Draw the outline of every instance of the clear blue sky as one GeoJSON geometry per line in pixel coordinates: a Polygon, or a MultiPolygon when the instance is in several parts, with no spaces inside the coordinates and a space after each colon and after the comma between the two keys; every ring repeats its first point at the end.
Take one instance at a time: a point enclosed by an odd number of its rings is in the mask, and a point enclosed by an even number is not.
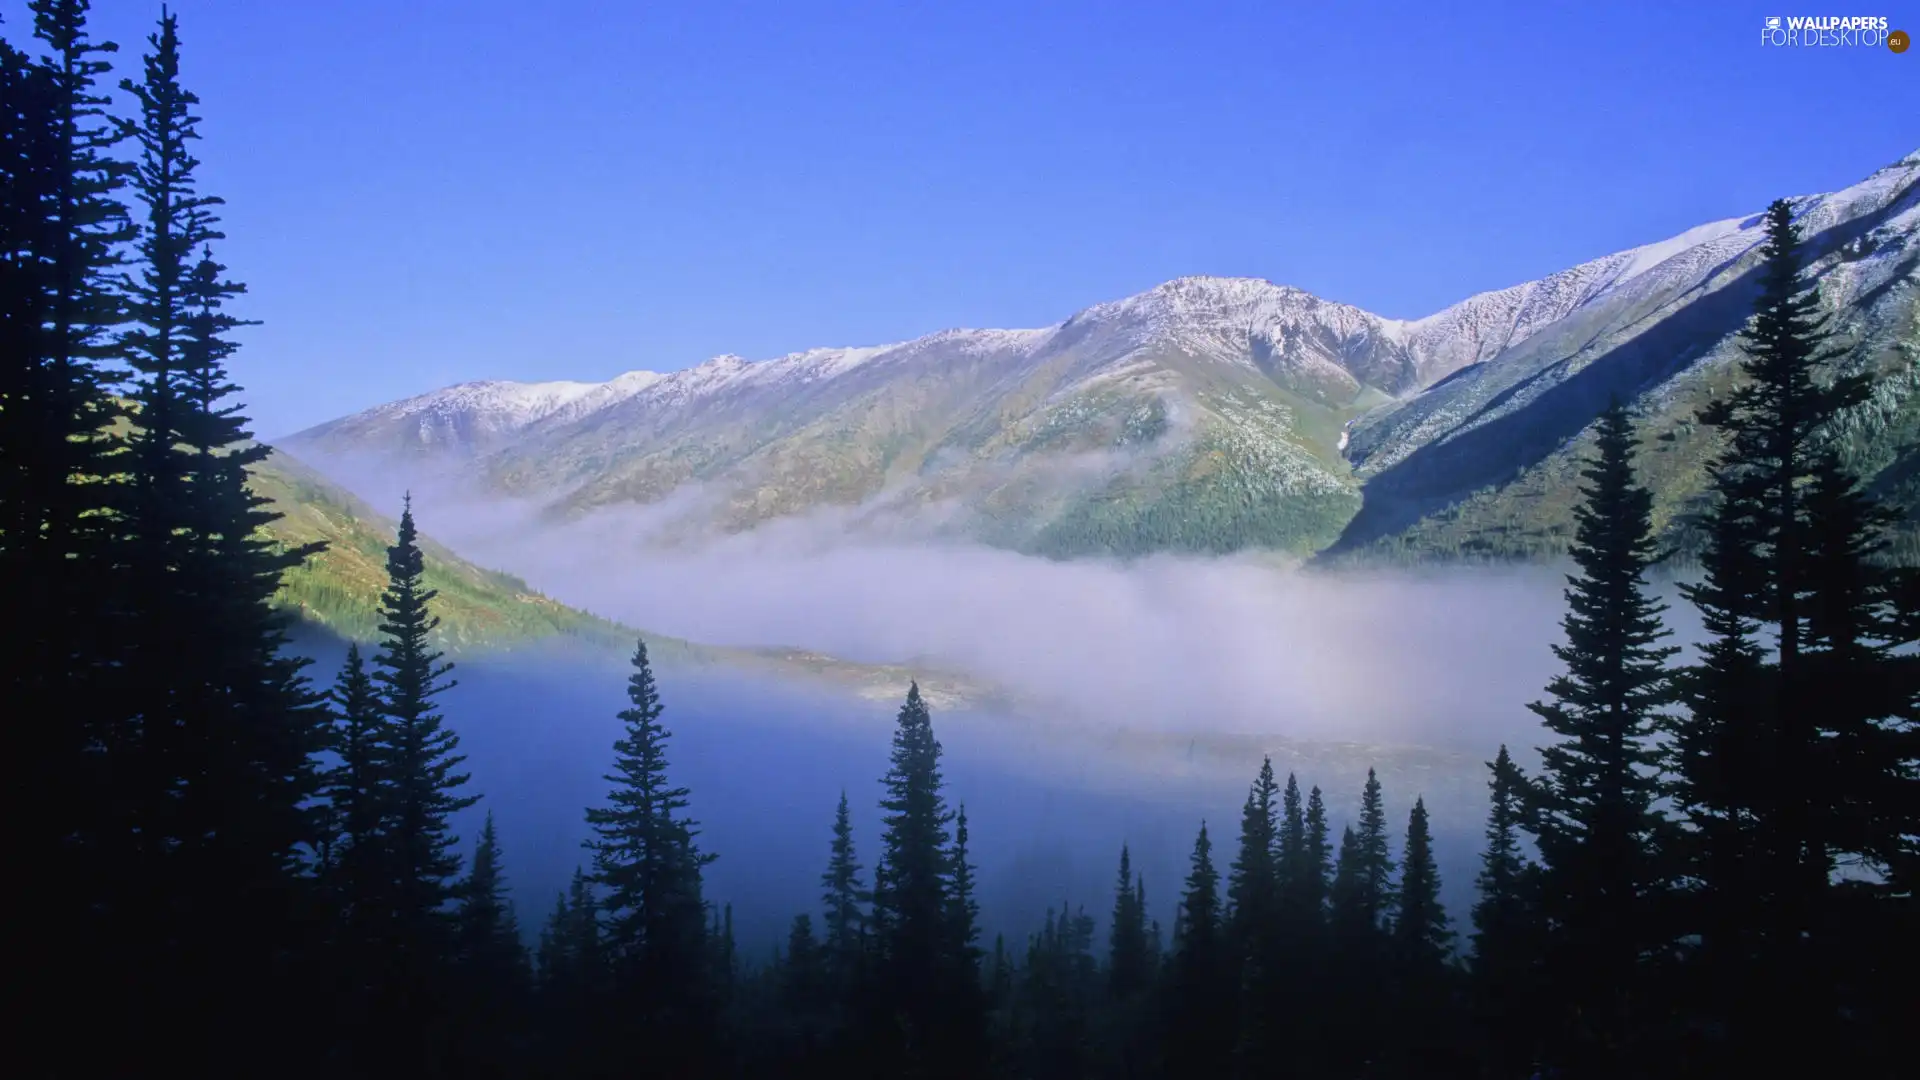
{"type": "MultiPolygon", "coordinates": [[[[1816,14],[1771,3],[1552,5],[982,0],[865,3],[432,0],[179,0],[187,81],[203,97],[205,187],[228,198],[226,260],[252,289],[243,311],[262,320],[236,364],[262,435],[278,434],[380,401],[470,378],[605,378],[629,368],[677,369],[723,351],[761,358],[805,347],[881,343],[953,326],[1037,326],[1185,273],[1262,276],[1400,318],[1763,205],[1773,196],[1843,187],[1920,145],[1920,50],[1778,50],[1759,45],[1763,15],[1816,14]]],[[[96,0],[97,31],[133,47],[160,8],[143,0],[96,0]]],[[[1920,33],[1918,0],[1891,0],[1874,11],[1920,33]]],[[[0,0],[11,35],[21,35],[24,2],[0,0]]]]}

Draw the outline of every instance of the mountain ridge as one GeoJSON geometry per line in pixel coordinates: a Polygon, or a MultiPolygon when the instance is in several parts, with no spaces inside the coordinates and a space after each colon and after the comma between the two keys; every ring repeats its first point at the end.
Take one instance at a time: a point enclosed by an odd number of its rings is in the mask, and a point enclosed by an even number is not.
{"type": "MultiPolygon", "coordinates": [[[[1274,548],[1302,556],[1364,548],[1423,519],[1501,480],[1498,467],[1449,473],[1447,445],[1540,399],[1562,409],[1569,395],[1548,393],[1594,361],[1636,375],[1612,380],[1636,401],[1700,364],[1725,364],[1725,338],[1739,322],[1740,283],[1759,239],[1758,215],[1722,219],[1507,288],[1478,293],[1421,319],[1394,320],[1264,279],[1185,276],[1031,330],[947,330],[891,345],[807,350],[757,362],[726,354],[672,373],[633,371],[602,384],[470,382],[317,425],[287,440],[321,464],[369,454],[403,470],[435,465],[485,489],[539,499],[559,518],[622,504],[656,504],[682,489],[703,493],[704,509],[679,514],[658,539],[687,542],[832,505],[865,524],[1064,556],[1274,548]],[[1619,357],[1658,347],[1668,362],[1628,365],[1619,357]],[[1383,504],[1421,505],[1410,522],[1383,504]]],[[[1821,247],[1820,288],[1844,323],[1868,323],[1872,349],[1900,339],[1910,309],[1919,151],[1841,191],[1792,199],[1810,237],[1847,235],[1870,250],[1821,247]]],[[[1530,442],[1511,458],[1515,476],[1543,458],[1530,442]]],[[[1589,414],[1569,433],[1562,422],[1534,426],[1566,443],[1585,427],[1589,414]]]]}

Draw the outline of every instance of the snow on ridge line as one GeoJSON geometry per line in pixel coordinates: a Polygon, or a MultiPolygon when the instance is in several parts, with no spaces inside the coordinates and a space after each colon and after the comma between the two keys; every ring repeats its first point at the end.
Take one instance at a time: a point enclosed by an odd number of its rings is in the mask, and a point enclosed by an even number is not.
{"type": "MultiPolygon", "coordinates": [[[[464,383],[369,410],[366,415],[406,416],[417,412],[473,409],[495,413],[510,425],[523,425],[557,413],[585,415],[638,396],[664,404],[681,404],[740,385],[806,383],[833,379],[883,356],[949,343],[981,351],[1035,347],[1069,324],[1138,319],[1149,334],[1185,327],[1207,334],[1240,323],[1277,323],[1309,318],[1341,330],[1369,329],[1432,360],[1465,350],[1484,360],[1487,348],[1497,352],[1689,253],[1754,229],[1755,214],[1702,224],[1663,240],[1595,258],[1536,280],[1478,293],[1419,319],[1391,319],[1265,278],[1191,275],[1174,278],[1135,295],[1086,307],[1064,322],[1036,329],[945,329],[906,341],[874,346],[808,349],[754,362],[730,352],[670,373],[631,371],[602,383],[563,381],[528,383],[494,380],[464,383]]],[[[1908,182],[1920,159],[1920,149],[1847,188],[1793,200],[1821,218],[1845,215],[1908,182]]]]}

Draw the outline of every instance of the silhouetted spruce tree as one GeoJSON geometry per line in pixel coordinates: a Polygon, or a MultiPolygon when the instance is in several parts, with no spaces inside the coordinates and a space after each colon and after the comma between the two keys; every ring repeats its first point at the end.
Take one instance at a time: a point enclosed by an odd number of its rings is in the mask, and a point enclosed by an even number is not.
{"type": "Polygon", "coordinates": [[[607,1009],[608,970],[599,922],[597,901],[587,872],[577,867],[566,891],[561,893],[541,935],[538,978],[540,1005],[538,1012],[542,1034],[538,1052],[542,1063],[557,1075],[574,1076],[620,1075],[622,1071],[607,1059],[603,1043],[607,1009]]]}
{"type": "Polygon", "coordinates": [[[1303,895],[1311,875],[1308,869],[1307,832],[1301,791],[1295,775],[1290,772],[1282,793],[1275,843],[1275,871],[1277,899],[1289,945],[1300,936],[1303,922],[1302,911],[1306,906],[1303,895]]]}
{"type": "Polygon", "coordinates": [[[982,952],[979,948],[979,907],[976,897],[975,868],[971,863],[966,807],[962,803],[956,811],[947,886],[947,901],[949,917],[949,972],[946,979],[951,999],[942,1011],[950,1028],[945,1037],[952,1056],[950,1068],[964,1075],[976,1075],[987,1063],[987,1002],[981,967],[982,952]]]}
{"type": "Polygon", "coordinates": [[[1321,1054],[1330,1004],[1327,989],[1333,952],[1325,917],[1333,864],[1324,799],[1319,787],[1311,788],[1303,811],[1298,781],[1290,774],[1284,797],[1278,863],[1281,871],[1279,977],[1274,997],[1288,1071],[1298,1075],[1317,1075],[1322,1069],[1321,1054]]]}
{"type": "Polygon", "coordinates": [[[1552,647],[1566,670],[1546,687],[1551,699],[1529,705],[1559,741],[1542,748],[1542,769],[1530,789],[1534,807],[1528,818],[1540,854],[1539,899],[1546,926],[1545,986],[1555,999],[1549,1014],[1561,1017],[1553,1060],[1606,1074],[1639,1070],[1627,1064],[1637,1037],[1646,957],[1660,944],[1655,914],[1664,881],[1665,820],[1655,806],[1660,782],[1653,733],[1661,708],[1673,700],[1665,662],[1679,650],[1656,644],[1668,634],[1660,618],[1666,606],[1648,596],[1643,573],[1654,557],[1650,494],[1635,482],[1631,460],[1633,431],[1625,408],[1617,400],[1597,421],[1597,458],[1585,469],[1570,556],[1581,572],[1568,578],[1565,644],[1552,647]]]}
{"type": "Polygon", "coordinates": [[[1781,199],[1768,208],[1754,317],[1741,336],[1743,382],[1700,416],[1725,434],[1725,448],[1713,463],[1702,580],[1685,591],[1702,613],[1709,640],[1687,681],[1687,715],[1675,725],[1675,794],[1691,827],[1692,922],[1702,934],[1708,998],[1730,1003],[1727,1049],[1746,1062],[1768,1062],[1793,1045],[1860,1044],[1846,1029],[1851,898],[1861,890],[1834,882],[1840,864],[1883,860],[1887,846],[1868,837],[1889,836],[1913,819],[1913,747],[1890,734],[1910,704],[1873,645],[1892,646],[1885,573],[1873,559],[1884,517],[1860,497],[1841,463],[1831,425],[1837,413],[1867,398],[1867,376],[1835,373],[1831,363],[1842,358],[1805,270],[1810,259],[1788,203],[1781,199]]]}
{"type": "Polygon", "coordinates": [[[1364,789],[1357,830],[1344,831],[1332,889],[1330,918],[1334,932],[1349,961],[1377,953],[1394,898],[1393,875],[1395,867],[1391,857],[1381,787],[1374,770],[1370,769],[1364,789]]]}
{"type": "Polygon", "coordinates": [[[324,777],[323,793],[327,815],[320,886],[329,909],[331,958],[329,984],[332,988],[334,1031],[348,1034],[371,1031],[378,1007],[379,973],[391,948],[394,911],[392,849],[388,844],[394,793],[389,761],[384,755],[389,745],[380,698],[357,643],[350,643],[330,697],[334,724],[329,743],[337,761],[324,777]]]}
{"type": "Polygon", "coordinates": [[[141,152],[132,185],[144,209],[137,275],[126,283],[135,325],[123,338],[136,379],[129,495],[124,507],[128,544],[120,690],[139,735],[124,785],[142,849],[136,856],[143,888],[158,891],[151,910],[165,913],[163,924],[132,928],[167,988],[163,1000],[184,1018],[212,1013],[232,1017],[235,1031],[217,1040],[196,1036],[197,1024],[167,1021],[159,1007],[144,1009],[163,1037],[182,1036],[177,1060],[231,1068],[291,1036],[292,993],[301,981],[286,968],[315,912],[304,859],[318,838],[312,804],[319,787],[318,753],[324,744],[326,714],[301,673],[307,661],[287,654],[284,618],[271,605],[283,572],[319,549],[318,545],[283,553],[258,536],[277,516],[247,490],[246,467],[265,450],[233,448],[248,435],[224,371],[238,320],[222,309],[244,287],[228,280],[206,246],[218,238],[215,199],[196,189],[197,99],[180,86],[177,20],[164,12],[140,83],[123,82],[140,108],[134,135],[141,152]]]}
{"type": "Polygon", "coordinates": [[[1238,1036],[1235,1046],[1236,1074],[1249,1075],[1265,1069],[1274,1046],[1273,1015],[1278,1012],[1278,941],[1275,934],[1281,909],[1276,855],[1279,844],[1276,797],[1280,794],[1269,757],[1265,759],[1243,807],[1238,851],[1229,871],[1227,891],[1230,915],[1229,940],[1236,968],[1238,1036]]]}
{"type": "Polygon", "coordinates": [[[1397,1016],[1392,1030],[1401,1069],[1423,1076],[1462,1075],[1471,1042],[1460,1035],[1449,959],[1453,936],[1449,918],[1440,901],[1440,879],[1434,856],[1428,815],[1422,798],[1416,797],[1408,822],[1391,932],[1392,984],[1397,1016]]]}
{"type": "Polygon", "coordinates": [[[518,1059],[522,1048],[520,1027],[528,1009],[531,977],[529,959],[506,885],[493,815],[487,814],[466,879],[460,884],[456,914],[458,991],[463,1013],[452,1056],[456,1073],[465,1076],[510,1076],[526,1065],[518,1059]]]}
{"type": "Polygon", "coordinates": [[[174,806],[188,772],[197,721],[209,706],[198,606],[195,522],[186,493],[190,465],[181,439],[178,397],[184,366],[182,329],[190,311],[182,288],[187,272],[187,254],[206,232],[194,218],[193,159],[187,150],[196,119],[188,111],[193,99],[179,86],[176,21],[164,17],[144,63],[144,82],[121,81],[134,97],[141,115],[134,129],[140,154],[132,186],[145,211],[136,249],[139,265],[125,286],[135,325],[122,336],[136,410],[124,491],[116,489],[125,537],[117,546],[120,603],[114,623],[116,718],[106,744],[115,782],[107,803],[111,829],[127,846],[114,854],[126,892],[105,897],[100,910],[111,913],[106,938],[120,958],[110,976],[126,980],[117,1007],[147,1026],[142,1039],[161,1040],[167,1058],[188,1057],[173,1007],[201,1012],[208,1003],[192,1000],[212,979],[189,976],[178,993],[164,989],[169,973],[198,965],[200,948],[198,904],[176,902],[175,890],[187,884],[173,846],[186,830],[174,806]]]}
{"type": "Polygon", "coordinates": [[[50,54],[38,61],[6,42],[0,51],[0,328],[0,592],[13,610],[34,614],[14,621],[8,647],[0,652],[0,694],[19,712],[12,741],[13,765],[34,783],[33,813],[21,816],[11,857],[17,879],[37,882],[16,898],[18,937],[9,953],[33,990],[18,1012],[25,1060],[75,1059],[109,1047],[36,1046],[68,1028],[67,1016],[102,1013],[102,981],[87,972],[117,970],[126,960],[97,919],[127,866],[103,749],[125,746],[122,714],[103,695],[117,598],[109,498],[117,442],[106,426],[119,413],[105,389],[101,361],[112,353],[112,329],[123,317],[111,280],[130,226],[118,197],[129,168],[111,152],[123,136],[96,87],[116,46],[89,39],[84,0],[33,3],[34,33],[50,54]]]}
{"type": "Polygon", "coordinates": [[[391,882],[389,955],[381,959],[380,1036],[413,1067],[435,1070],[445,1058],[449,1018],[445,1010],[456,947],[451,902],[457,897],[461,860],[450,818],[476,803],[479,797],[459,794],[470,777],[457,769],[464,761],[457,734],[446,725],[433,700],[455,684],[447,677],[453,668],[431,642],[440,621],[429,609],[438,592],[425,586],[424,563],[409,499],[404,503],[395,543],[388,548],[388,584],[381,597],[379,648],[374,659],[374,680],[380,689],[384,718],[378,755],[386,766],[388,820],[384,836],[391,882]]]}
{"type": "Polygon", "coordinates": [[[865,905],[872,899],[861,878],[861,867],[855,852],[848,799],[843,790],[836,809],[828,865],[821,878],[824,919],[821,945],[823,977],[830,988],[826,1038],[830,1063],[836,1068],[851,1068],[861,1052],[857,1044],[862,1034],[853,1023],[871,1011],[867,995],[873,990],[868,956],[867,918],[865,905]]]}
{"type": "Polygon", "coordinates": [[[814,934],[811,915],[803,913],[794,917],[787,937],[785,958],[781,966],[780,1003],[792,1022],[794,1046],[788,1050],[788,1059],[796,1063],[809,1061],[819,1052],[826,1036],[833,996],[833,988],[827,977],[824,950],[814,934]]]}
{"type": "Polygon", "coordinates": [[[865,905],[871,898],[862,881],[853,839],[848,798],[843,790],[836,809],[828,866],[821,878],[823,907],[825,912],[823,942],[825,967],[839,997],[846,997],[858,972],[866,928],[865,905]]]}
{"type": "Polygon", "coordinates": [[[1219,876],[1211,857],[1212,847],[1204,821],[1195,842],[1180,904],[1167,986],[1167,1020],[1164,1038],[1166,1073],[1173,1076],[1226,1076],[1231,1071],[1236,1024],[1233,1006],[1234,968],[1219,896],[1219,876]]]}
{"type": "Polygon", "coordinates": [[[1133,872],[1129,847],[1123,843],[1108,932],[1102,1040],[1111,1070],[1123,1075],[1137,1075],[1145,1066],[1146,1047],[1141,1030],[1145,1004],[1156,973],[1149,940],[1143,881],[1133,872]]]}
{"type": "Polygon", "coordinates": [[[1920,958],[1920,901],[1899,867],[1920,848],[1920,626],[1914,625],[1910,582],[1920,579],[1920,568],[1891,565],[1887,537],[1898,515],[1868,496],[1831,453],[1818,460],[1806,495],[1811,531],[1804,571],[1809,582],[1802,659],[1820,711],[1829,789],[1815,808],[1821,837],[1837,866],[1850,868],[1836,879],[1820,922],[1832,931],[1814,958],[1816,974],[1832,981],[1840,1038],[1852,1046],[1853,1059],[1864,1064],[1898,1062],[1904,1054],[1906,1018],[1920,1009],[1920,991],[1888,993],[1885,988],[1908,986],[1904,976],[1920,958]]]}
{"type": "Polygon", "coordinates": [[[1327,900],[1330,893],[1334,854],[1329,837],[1329,829],[1323,796],[1316,785],[1310,790],[1305,818],[1306,834],[1306,856],[1302,865],[1305,872],[1301,882],[1300,910],[1302,914],[1312,919],[1316,931],[1324,923],[1327,900]]]}
{"type": "Polygon", "coordinates": [[[1409,816],[1400,882],[1397,891],[1392,932],[1397,962],[1402,970],[1412,975],[1431,974],[1443,967],[1451,951],[1452,933],[1447,915],[1439,900],[1440,883],[1434,858],[1428,815],[1422,798],[1417,797],[1409,816]]]}
{"type": "Polygon", "coordinates": [[[1381,1052],[1380,1018],[1387,1006],[1388,948],[1387,919],[1394,901],[1393,874],[1381,788],[1374,770],[1370,769],[1363,793],[1357,829],[1344,829],[1331,890],[1329,913],[1330,944],[1333,950],[1329,988],[1334,1019],[1328,1028],[1329,1044],[1337,1062],[1346,1068],[1357,1067],[1381,1052]]]}
{"type": "Polygon", "coordinates": [[[617,1058],[630,1064],[645,1060],[672,1072],[704,1069],[715,1051],[720,997],[702,887],[702,869],[715,857],[698,851],[695,823],[685,815],[690,791],[670,781],[666,751],[670,733],[661,722],[663,710],[643,639],[637,645],[628,682],[629,707],[619,714],[625,730],[615,745],[614,771],[604,778],[612,785],[604,807],[589,809],[585,815],[594,835],[586,844],[594,854],[594,883],[604,888],[605,946],[611,963],[613,1006],[619,1017],[617,1058]]]}
{"type": "Polygon", "coordinates": [[[1117,1003],[1133,1002],[1148,987],[1151,975],[1148,963],[1146,914],[1131,865],[1129,848],[1124,843],[1121,853],[1109,934],[1108,974],[1110,1000],[1117,1003]]]}
{"type": "Polygon", "coordinates": [[[1483,1035],[1483,1059],[1496,1077],[1517,1077],[1533,1067],[1532,1046],[1539,1034],[1530,1019],[1537,1005],[1533,998],[1535,953],[1538,939],[1534,883],[1538,871],[1524,858],[1519,839],[1528,811],[1529,781],[1502,744],[1490,768],[1490,807],[1480,871],[1476,880],[1478,897],[1471,911],[1473,953],[1471,967],[1475,1005],[1483,1035]]]}
{"type": "Polygon", "coordinates": [[[952,1024],[941,1012],[955,996],[952,958],[956,953],[949,903],[951,813],[946,809],[939,763],[941,749],[933,731],[930,714],[915,684],[911,686],[897,719],[888,774],[884,778],[882,852],[875,870],[871,920],[878,980],[867,1035],[879,1068],[891,1075],[945,1075],[955,1066],[954,1047],[946,1045],[952,1024]]]}

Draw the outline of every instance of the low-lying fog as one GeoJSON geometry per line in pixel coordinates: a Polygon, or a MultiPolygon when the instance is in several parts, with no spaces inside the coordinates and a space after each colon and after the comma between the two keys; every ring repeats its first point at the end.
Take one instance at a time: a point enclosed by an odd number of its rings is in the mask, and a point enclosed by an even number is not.
{"type": "MultiPolygon", "coordinates": [[[[1223,871],[1237,834],[1239,806],[1264,751],[1326,791],[1336,833],[1353,812],[1366,767],[1379,766],[1397,839],[1416,793],[1433,812],[1450,906],[1464,916],[1485,809],[1485,762],[1503,741],[1528,762],[1541,731],[1526,706],[1555,674],[1562,572],[1544,568],[1339,576],[1286,570],[1251,559],[1154,558],[1133,563],[1047,561],[981,548],[853,544],[827,520],[787,522],[691,551],[646,548],[647,512],[608,512],[567,526],[535,525],[522,509],[415,490],[419,527],[479,564],[513,572],[556,599],[635,626],[711,644],[802,646],[851,660],[924,664],[989,680],[1021,701],[1018,717],[936,710],[935,727],[947,749],[950,797],[969,806],[988,926],[1023,934],[1062,899],[1106,912],[1120,842],[1130,843],[1164,928],[1200,818],[1208,819],[1223,871]]],[[[692,788],[707,847],[721,855],[708,874],[713,899],[733,902],[743,948],[764,949],[817,895],[834,804],[843,788],[851,795],[865,863],[875,854],[874,822],[895,702],[876,703],[795,686],[662,671],[675,775],[692,788]]],[[[540,652],[466,662],[447,705],[502,834],[524,921],[538,921],[583,853],[581,807],[599,798],[624,692],[624,658],[540,652]]],[[[1690,610],[1676,601],[1672,623],[1691,638],[1690,610]]]]}

